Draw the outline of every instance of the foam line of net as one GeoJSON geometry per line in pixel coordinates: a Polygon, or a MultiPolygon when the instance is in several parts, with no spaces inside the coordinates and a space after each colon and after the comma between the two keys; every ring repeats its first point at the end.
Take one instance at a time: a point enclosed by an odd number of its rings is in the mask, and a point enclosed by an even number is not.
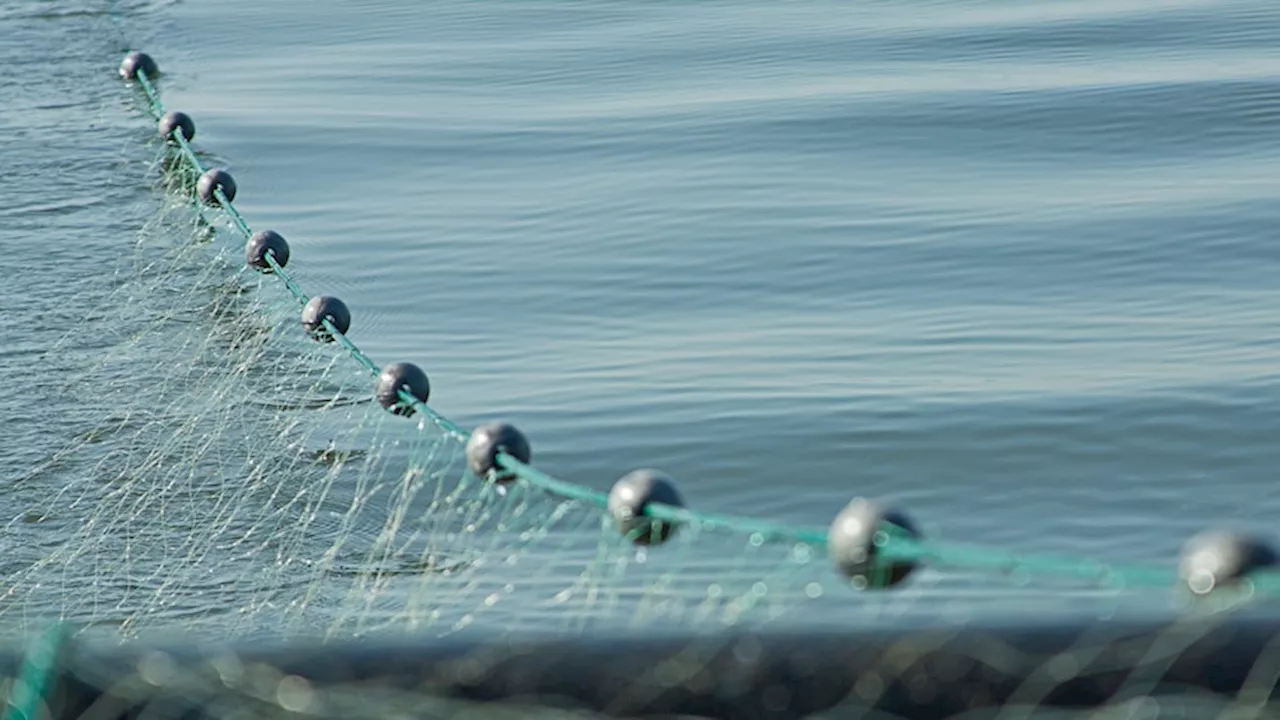
{"type": "MultiPolygon", "coordinates": [[[[1076,557],[1023,554],[921,539],[886,522],[874,538],[874,564],[917,563],[1014,575],[1032,573],[1081,579],[1107,587],[1172,587],[1180,578],[1172,568],[1149,566],[1119,566],[1076,557]]],[[[822,552],[828,547],[829,533],[826,529],[798,527],[745,517],[710,513],[654,502],[643,507],[643,514],[659,522],[736,532],[749,536],[754,545],[777,541],[807,544],[822,552]]],[[[496,462],[504,471],[551,495],[604,508],[608,508],[609,494],[562,480],[541,471],[506,452],[498,452],[496,462]]],[[[401,401],[419,411],[447,435],[465,444],[470,437],[470,433],[403,389],[398,392],[401,401]]],[[[321,322],[333,338],[355,361],[376,377],[382,369],[326,318],[321,322]]],[[[269,250],[264,259],[294,299],[303,306],[310,298],[269,250]]],[[[146,96],[150,113],[158,120],[166,113],[156,88],[144,69],[137,69],[136,80],[146,96]]],[[[219,204],[246,239],[253,235],[251,228],[220,187],[213,192],[219,204]]],[[[1249,589],[1280,596],[1280,573],[1250,573],[1249,589]]],[[[202,174],[207,170],[180,130],[169,135],[196,174],[202,174]]]]}

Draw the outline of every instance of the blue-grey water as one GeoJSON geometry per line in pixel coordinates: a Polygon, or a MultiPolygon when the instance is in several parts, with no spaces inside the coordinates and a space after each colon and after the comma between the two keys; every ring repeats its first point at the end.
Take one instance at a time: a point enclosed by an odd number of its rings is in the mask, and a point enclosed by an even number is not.
{"type": "MultiPolygon", "coordinates": [[[[128,3],[0,2],[0,237],[6,270],[0,305],[0,413],[7,437],[0,472],[15,479],[71,441],[69,409],[46,404],[41,360],[118,281],[111,264],[132,250],[132,237],[156,212],[153,124],[114,70],[125,47],[143,47],[162,63],[164,102],[197,118],[197,144],[235,174],[244,216],[289,237],[296,276],[308,290],[341,296],[355,315],[350,337],[379,362],[415,361],[432,376],[432,405],[465,426],[500,417],[528,433],[542,470],[601,490],[636,466],[671,472],[691,507],[823,527],[852,496],[881,497],[904,509],[933,537],[994,548],[1170,567],[1192,533],[1219,525],[1271,532],[1280,503],[1280,244],[1280,6],[1268,0],[775,2],[451,1],[128,3]]],[[[0,516],[20,518],[34,489],[15,482],[0,490],[0,516]]]]}

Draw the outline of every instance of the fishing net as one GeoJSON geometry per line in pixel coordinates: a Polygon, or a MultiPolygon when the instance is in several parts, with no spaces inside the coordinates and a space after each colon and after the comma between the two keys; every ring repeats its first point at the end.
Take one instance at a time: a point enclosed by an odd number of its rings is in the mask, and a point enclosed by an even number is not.
{"type": "MultiPolygon", "coordinates": [[[[598,689],[583,704],[599,712],[790,716],[848,699],[856,709],[879,703],[894,714],[920,717],[993,703],[1041,707],[1066,683],[1097,669],[1111,692],[1071,691],[1092,706],[1124,690],[1139,697],[1119,710],[1133,713],[1174,668],[1182,684],[1208,678],[1205,656],[1188,649],[1216,633],[1218,622],[1144,630],[1136,645],[1101,644],[1085,631],[1054,635],[1057,644],[1019,648],[1010,637],[916,635],[907,629],[922,622],[962,625],[993,616],[1009,628],[1032,618],[1071,616],[1079,623],[1165,606],[1178,578],[1174,568],[1120,568],[1077,559],[1031,558],[927,542],[888,522],[874,535],[872,570],[851,580],[828,551],[828,528],[796,528],[671,506],[649,506],[647,527],[675,529],[664,544],[638,545],[608,510],[606,492],[574,486],[506,454],[498,462],[510,483],[470,468],[464,448],[468,433],[401,392],[410,415],[391,413],[373,398],[378,367],[330,324],[338,342],[317,342],[299,323],[304,290],[276,256],[265,270],[246,265],[244,246],[252,231],[226,191],[211,203],[198,202],[196,180],[219,160],[179,137],[148,141],[149,160],[122,163],[150,186],[147,199],[119,234],[119,264],[76,290],[73,321],[41,356],[32,405],[59,416],[64,436],[10,482],[6,502],[19,510],[5,526],[0,625],[14,645],[33,649],[9,664],[13,707],[42,707],[58,717],[115,717],[136,706],[148,717],[306,714],[330,717],[451,716],[472,711],[474,701],[500,699],[509,715],[524,717],[583,685],[598,689]],[[119,639],[168,644],[176,632],[189,642],[330,641],[412,634],[418,645],[285,653],[167,649],[111,655],[119,639]],[[818,636],[785,642],[762,635],[697,639],[719,629],[760,632],[817,621],[835,625],[866,653],[846,658],[818,636]],[[527,633],[580,640],[581,645],[513,646],[504,638],[527,633]],[[879,589],[904,565],[919,565],[905,584],[879,589]],[[446,645],[441,637],[484,632],[484,642],[446,645]],[[685,638],[646,646],[636,632],[685,638]],[[623,636],[613,653],[592,639],[623,636]],[[97,642],[102,654],[71,652],[97,642]],[[966,685],[978,694],[955,700],[966,685]]],[[[134,78],[137,121],[164,113],[157,89],[145,69],[134,78]]],[[[1275,585],[1270,577],[1251,577],[1208,609],[1219,612],[1275,585]]],[[[1261,665],[1249,679],[1269,697],[1274,681],[1261,665]]],[[[1270,706],[1252,696],[1232,710],[1266,712],[1270,706]]],[[[1270,637],[1234,629],[1229,641],[1270,637]]],[[[1241,562],[1241,578],[1266,562],[1241,562]]],[[[1274,659],[1260,647],[1249,662],[1274,659]]]]}
{"type": "MultiPolygon", "coordinates": [[[[1107,614],[1142,593],[1122,593],[1093,568],[1064,583],[1047,576],[1034,583],[1020,561],[995,558],[1022,588],[1013,605],[984,572],[921,573],[892,595],[857,594],[827,555],[824,529],[791,528],[757,520],[674,510],[661,520],[677,529],[665,545],[636,546],[605,509],[605,494],[558,481],[523,463],[512,465],[521,481],[503,484],[468,470],[463,446],[468,434],[423,405],[410,417],[389,412],[372,399],[377,366],[339,333],[339,343],[318,343],[300,326],[299,307],[306,294],[278,263],[266,273],[245,265],[244,242],[253,231],[228,200],[203,205],[194,199],[199,175],[213,162],[180,138],[178,144],[154,140],[152,164],[135,170],[154,181],[154,211],[122,251],[114,287],[49,351],[40,405],[76,399],[65,425],[73,439],[17,479],[23,512],[8,528],[12,545],[0,623],[29,632],[57,620],[133,638],[179,626],[186,633],[222,637],[268,631],[276,636],[335,637],[405,629],[440,634],[467,628],[584,630],[648,625],[697,629],[811,618],[882,624],[924,612],[973,616],[984,600],[1028,617],[1090,601],[1107,614]]],[[[159,117],[163,109],[144,72],[140,79],[159,117]]]]}
{"type": "MultiPolygon", "coordinates": [[[[354,634],[390,627],[452,631],[476,622],[508,628],[539,626],[583,629],[597,622],[632,624],[658,619],[701,627],[780,617],[814,603],[863,612],[891,613],[890,605],[858,601],[815,544],[688,523],[662,547],[638,548],[592,502],[565,498],[522,483],[498,486],[468,472],[461,441],[428,419],[394,416],[373,401],[371,374],[335,345],[314,343],[300,327],[297,305],[272,276],[245,269],[241,247],[224,218],[205,219],[190,201],[191,174],[165,172],[173,157],[163,146],[151,174],[158,179],[157,212],[138,233],[113,291],[46,356],[49,375],[59,381],[41,386],[43,405],[75,397],[77,410],[65,418],[71,441],[17,479],[17,502],[27,509],[6,527],[10,546],[0,624],[36,631],[54,619],[81,625],[108,625],[126,637],[175,626],[219,636],[252,632],[354,634]]],[[[926,581],[895,600],[908,600],[932,583],[926,581]]]]}

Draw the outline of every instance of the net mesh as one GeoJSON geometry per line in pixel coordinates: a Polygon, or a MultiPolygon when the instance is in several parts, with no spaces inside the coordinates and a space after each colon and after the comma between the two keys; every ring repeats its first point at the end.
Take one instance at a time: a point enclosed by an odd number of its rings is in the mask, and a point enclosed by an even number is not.
{"type": "Polygon", "coordinates": [[[662,561],[684,557],[678,575],[668,567],[650,573],[647,553],[630,546],[595,507],[518,485],[505,490],[467,473],[460,443],[430,423],[394,417],[372,402],[369,374],[333,346],[310,342],[298,327],[297,308],[270,277],[246,272],[229,228],[212,225],[190,204],[190,177],[168,177],[160,213],[141,230],[116,290],[99,304],[105,310],[65,337],[48,356],[62,382],[44,387],[52,399],[73,397],[81,411],[68,418],[75,440],[19,479],[25,512],[10,524],[13,543],[0,619],[35,630],[53,618],[86,625],[110,624],[127,636],[173,624],[217,634],[288,628],[303,634],[363,632],[393,625],[462,628],[486,613],[511,627],[531,620],[586,625],[599,616],[694,615],[731,621],[750,612],[773,613],[785,587],[801,598],[820,594],[810,583],[829,574],[808,546],[752,545],[749,538],[703,538],[695,527],[678,534],[662,561]]]}
{"type": "MultiPolygon", "coordinates": [[[[180,150],[156,139],[151,167],[154,211],[123,250],[108,291],[93,290],[92,307],[40,360],[46,374],[36,402],[61,413],[67,441],[11,484],[10,497],[20,511],[7,523],[0,621],[14,647],[30,647],[24,663],[12,662],[7,688],[15,716],[114,717],[135,703],[150,716],[252,717],[297,713],[337,717],[454,716],[473,712],[475,697],[428,698],[441,689],[483,680],[494,658],[526,657],[512,672],[539,677],[537,661],[493,643],[455,659],[433,680],[358,679],[375,671],[368,656],[340,656],[341,679],[291,668],[282,660],[229,653],[184,658],[162,653],[67,658],[79,642],[164,641],[175,631],[197,640],[252,638],[345,640],[367,635],[541,632],[573,637],[652,628],[695,635],[728,627],[753,628],[818,617],[852,628],[878,628],[920,620],[968,622],[989,602],[1005,622],[1081,610],[1094,619],[1163,602],[1173,574],[1165,571],[1088,572],[1035,573],[1053,565],[913,546],[898,548],[903,557],[947,557],[954,569],[926,569],[892,593],[856,593],[833,568],[818,533],[775,532],[763,523],[677,514],[679,531],[662,547],[639,548],[619,533],[592,493],[556,493],[531,480],[502,487],[469,472],[460,439],[424,412],[406,420],[373,402],[370,372],[337,344],[315,343],[299,327],[297,302],[274,276],[245,268],[239,216],[193,203],[197,173],[180,150]],[[87,687],[96,706],[84,708],[66,699],[87,687]]],[[[1012,648],[1000,640],[966,643],[951,671],[918,664],[939,643],[880,647],[844,692],[854,708],[885,702],[893,715],[911,715],[896,694],[921,666],[930,673],[909,690],[925,698],[989,668],[1030,667],[1010,680],[1017,702],[994,696],[1000,713],[1047,710],[1053,692],[1101,656],[1087,633],[1047,656],[1012,648]]],[[[572,665],[560,670],[589,673],[618,697],[593,709],[622,712],[656,688],[684,687],[694,709],[708,696],[747,697],[761,716],[786,716],[825,705],[798,698],[793,676],[741,678],[712,662],[722,643],[686,656],[684,664],[610,670],[572,665]],[[621,692],[615,674],[635,671],[621,692]]],[[[1149,699],[1169,669],[1216,625],[1212,624],[1157,633],[1170,644],[1105,658],[1124,672],[1115,685],[1136,697],[1111,706],[1116,715],[1214,712],[1243,717],[1270,716],[1274,654],[1259,653],[1245,675],[1254,689],[1232,702],[1183,698],[1162,705],[1149,699]]],[[[548,685],[522,699],[513,680],[495,716],[561,715],[548,685]]],[[[749,667],[759,655],[734,644],[728,652],[749,667]]],[[[1237,596],[1214,600],[1213,612],[1241,602],[1237,596]]]]}
{"type": "Polygon", "coordinates": [[[665,546],[639,549],[620,533],[589,492],[572,498],[526,482],[500,486],[467,471],[462,442],[423,413],[409,419],[390,414],[373,400],[370,373],[338,345],[313,342],[299,325],[298,307],[276,276],[245,268],[236,218],[192,202],[195,175],[178,150],[157,141],[153,167],[158,211],[138,233],[111,294],[46,356],[60,382],[45,385],[48,402],[74,397],[77,411],[66,419],[75,439],[19,480],[25,512],[9,524],[13,542],[0,621],[30,634],[57,619],[131,638],[181,625],[184,632],[222,637],[253,633],[335,637],[408,629],[447,633],[466,628],[586,630],[654,624],[702,629],[820,615],[882,625],[922,610],[971,616],[983,598],[1029,617],[1091,599],[1103,613],[1142,596],[1096,582],[1012,576],[1003,585],[1023,586],[1016,606],[982,573],[925,573],[892,595],[854,594],[814,539],[734,518],[689,517],[665,546]]]}

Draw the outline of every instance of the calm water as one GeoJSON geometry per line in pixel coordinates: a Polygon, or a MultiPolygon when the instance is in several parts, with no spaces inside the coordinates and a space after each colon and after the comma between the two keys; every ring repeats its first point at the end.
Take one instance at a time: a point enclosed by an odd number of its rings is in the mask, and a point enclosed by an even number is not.
{"type": "Polygon", "coordinates": [[[41,411],[39,358],[83,311],[58,299],[71,288],[88,302],[113,281],[104,268],[154,210],[146,173],[151,126],[113,72],[125,42],[149,50],[165,68],[165,103],[197,118],[200,146],[220,156],[240,184],[237,204],[253,224],[285,233],[303,286],[342,297],[354,311],[352,338],[379,362],[416,361],[432,374],[434,406],[465,425],[508,418],[530,434],[542,469],[600,489],[637,465],[666,468],[695,507],[823,526],[855,494],[891,498],[936,536],[991,546],[1169,563],[1190,533],[1223,523],[1268,531],[1280,507],[1280,313],[1280,6],[1270,0],[1200,1],[727,2],[493,1],[132,4],[119,10],[120,34],[99,3],[18,2],[0,3],[0,241],[6,257],[0,399],[9,444],[0,472],[17,474],[64,443],[63,419],[41,411]]]}

